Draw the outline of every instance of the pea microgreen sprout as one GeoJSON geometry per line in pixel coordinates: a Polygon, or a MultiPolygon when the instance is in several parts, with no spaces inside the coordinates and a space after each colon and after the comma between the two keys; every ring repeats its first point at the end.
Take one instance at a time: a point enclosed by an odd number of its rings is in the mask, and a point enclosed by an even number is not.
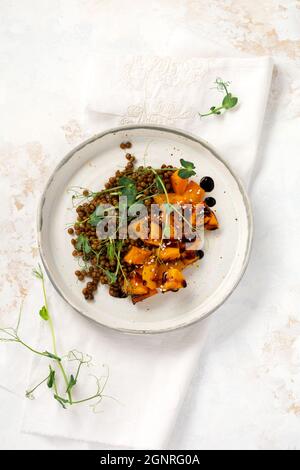
{"type": "Polygon", "coordinates": [[[31,389],[26,391],[26,397],[30,399],[34,399],[33,393],[41,386],[45,384],[55,400],[65,409],[70,406],[90,401],[94,407],[107,395],[103,395],[103,391],[108,379],[108,373],[100,377],[95,377],[96,381],[96,390],[94,394],[80,399],[74,399],[73,394],[73,388],[78,386],[79,375],[83,365],[88,367],[91,361],[91,357],[75,350],[71,351],[65,356],[59,354],[57,348],[53,321],[49,310],[45,284],[44,275],[40,266],[33,271],[34,276],[41,282],[44,302],[44,304],[39,311],[39,317],[48,324],[52,341],[52,352],[39,350],[25,342],[21,337],[19,333],[22,309],[20,311],[16,327],[0,328],[0,342],[6,343],[11,342],[18,343],[26,349],[35,354],[43,357],[52,362],[48,366],[48,373],[40,382],[31,389]],[[73,362],[77,362],[77,367],[73,373],[67,374],[65,367],[64,361],[73,362]],[[65,386],[58,386],[62,381],[65,386]],[[59,388],[64,388],[60,392],[59,388]]]}
{"type": "Polygon", "coordinates": [[[232,93],[228,91],[228,88],[230,84],[230,82],[226,82],[221,79],[222,78],[217,78],[215,82],[216,86],[217,89],[225,94],[221,105],[217,106],[213,106],[210,108],[210,112],[203,114],[199,113],[200,117],[203,117],[211,115],[219,115],[230,109],[234,108],[237,104],[238,102],[238,98],[232,95],[232,93]]]}
{"type": "Polygon", "coordinates": [[[180,168],[178,172],[178,176],[181,178],[186,179],[190,178],[192,176],[196,175],[195,169],[195,165],[191,162],[185,161],[184,159],[180,159],[181,168],[180,168]]]}

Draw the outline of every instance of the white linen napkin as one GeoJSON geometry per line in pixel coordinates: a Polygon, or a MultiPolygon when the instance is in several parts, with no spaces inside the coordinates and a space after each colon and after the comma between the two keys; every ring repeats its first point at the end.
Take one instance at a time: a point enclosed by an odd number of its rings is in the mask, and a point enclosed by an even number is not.
{"type": "Polygon", "coordinates": [[[271,79],[272,69],[271,59],[267,57],[238,59],[234,58],[192,58],[186,59],[152,56],[132,56],[99,55],[93,61],[92,78],[88,88],[88,128],[96,133],[100,130],[122,124],[139,124],[143,123],[160,124],[181,128],[202,137],[215,147],[247,185],[250,180],[255,161],[271,79]],[[203,114],[209,111],[210,107],[220,105],[223,96],[216,88],[216,77],[230,82],[229,91],[240,99],[238,106],[221,116],[199,118],[199,113],[203,114]]]}
{"type": "MultiPolygon", "coordinates": [[[[153,336],[129,336],[102,328],[80,316],[60,299],[49,284],[50,306],[58,333],[58,348],[62,353],[75,348],[93,356],[93,366],[89,369],[92,374],[102,374],[100,364],[109,365],[110,377],[104,393],[117,399],[104,398],[96,413],[84,406],[74,407],[65,411],[50,397],[48,389],[37,391],[37,400],[25,402],[22,431],[50,436],[57,436],[111,446],[137,448],[160,448],[165,446],[172,430],[205,341],[209,325],[209,319],[184,330],[153,336]]],[[[131,123],[150,123],[165,124],[188,130],[208,140],[232,166],[245,182],[249,182],[254,166],[271,78],[272,64],[268,58],[246,59],[173,59],[169,57],[99,57],[93,63],[92,81],[89,86],[88,109],[88,127],[95,132],[117,125],[131,123]],[[222,115],[199,119],[198,112],[205,112],[222,100],[222,95],[212,87],[217,76],[232,82],[229,89],[239,98],[239,107],[222,115]]],[[[48,366],[42,360],[34,359],[30,375],[30,386],[42,379],[48,366]]],[[[91,377],[86,376],[80,394],[91,389],[91,377]]],[[[38,343],[45,345],[46,324],[42,326],[38,343]]]]}

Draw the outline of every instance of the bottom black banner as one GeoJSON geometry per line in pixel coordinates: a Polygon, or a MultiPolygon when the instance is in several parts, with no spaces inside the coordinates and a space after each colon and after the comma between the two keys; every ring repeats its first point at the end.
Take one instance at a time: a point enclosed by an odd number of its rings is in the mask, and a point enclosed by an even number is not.
{"type": "MultiPolygon", "coordinates": [[[[61,450],[55,451],[51,450],[41,451],[34,451],[39,453],[43,452],[42,456],[32,458],[31,452],[27,451],[14,452],[14,462],[18,461],[18,456],[23,464],[29,462],[32,470],[41,466],[41,462],[45,461],[44,453],[55,452],[54,461],[57,462],[57,460],[62,453],[67,453],[64,457],[68,463],[68,466],[77,466],[89,467],[89,470],[104,466],[117,466],[125,468],[133,469],[151,465],[173,466],[190,465],[196,468],[201,466],[210,470],[213,465],[230,465],[231,469],[236,468],[240,469],[245,462],[245,458],[241,458],[240,451],[222,450],[218,451],[212,450],[139,450],[135,451],[131,450],[61,450]]],[[[261,450],[260,453],[247,450],[247,465],[252,464],[256,465],[261,462],[261,457],[257,456],[267,451],[261,450]]],[[[269,465],[273,460],[275,465],[279,465],[281,460],[286,467],[287,463],[286,452],[282,454],[276,451],[276,463],[274,457],[268,452],[268,461],[269,465]]],[[[51,461],[51,457],[49,457],[49,462],[51,461]]]]}

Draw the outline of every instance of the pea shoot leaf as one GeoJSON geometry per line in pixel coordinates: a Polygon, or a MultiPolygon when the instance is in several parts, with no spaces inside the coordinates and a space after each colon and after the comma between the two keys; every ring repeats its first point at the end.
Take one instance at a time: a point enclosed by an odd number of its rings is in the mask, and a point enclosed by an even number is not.
{"type": "Polygon", "coordinates": [[[49,314],[47,309],[45,305],[40,309],[39,314],[40,316],[43,320],[48,321],[49,319],[49,314]]]}
{"type": "Polygon", "coordinates": [[[192,176],[196,175],[195,169],[195,165],[191,162],[187,161],[183,159],[180,159],[181,168],[178,171],[178,176],[183,179],[187,179],[191,177],[192,176]]]}
{"type": "Polygon", "coordinates": [[[186,169],[179,169],[178,174],[182,179],[187,179],[192,176],[196,175],[196,172],[194,170],[186,169]]]}
{"type": "Polygon", "coordinates": [[[47,382],[47,386],[50,388],[52,388],[55,381],[55,370],[49,365],[50,372],[49,375],[47,382]]]}
{"type": "Polygon", "coordinates": [[[67,388],[66,393],[70,392],[70,391],[76,384],[77,383],[73,375],[71,373],[69,380],[67,388]]]}
{"type": "Polygon", "coordinates": [[[100,221],[103,220],[103,217],[97,214],[97,209],[90,215],[89,220],[89,224],[93,226],[97,226],[100,221]]]}
{"type": "Polygon", "coordinates": [[[108,270],[106,270],[104,271],[108,279],[108,282],[111,284],[115,283],[117,279],[117,278],[116,274],[108,270]]]}
{"type": "Polygon", "coordinates": [[[223,98],[222,105],[224,109],[228,109],[232,108],[237,105],[238,99],[238,98],[231,95],[233,94],[229,93],[223,98]]]}
{"type": "Polygon", "coordinates": [[[89,244],[88,238],[85,235],[81,234],[80,234],[77,239],[76,244],[76,248],[78,251],[82,251],[86,254],[88,254],[91,252],[91,248],[89,244]]]}
{"type": "Polygon", "coordinates": [[[137,187],[136,189],[135,181],[125,176],[124,176],[119,179],[119,185],[122,186],[121,191],[121,195],[127,197],[127,201],[128,207],[129,207],[135,202],[137,194],[137,187]]]}
{"type": "Polygon", "coordinates": [[[158,175],[156,175],[155,180],[157,191],[162,194],[163,192],[164,194],[164,186],[161,179],[158,175]]]}
{"type": "Polygon", "coordinates": [[[180,159],[180,163],[182,167],[188,169],[188,170],[192,170],[195,169],[195,165],[191,162],[187,161],[183,159],[180,159]]]}

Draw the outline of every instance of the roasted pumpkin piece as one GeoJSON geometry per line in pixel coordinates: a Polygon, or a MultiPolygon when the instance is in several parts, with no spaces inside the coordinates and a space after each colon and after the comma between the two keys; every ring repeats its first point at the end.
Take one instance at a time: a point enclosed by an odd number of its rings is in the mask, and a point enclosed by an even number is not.
{"type": "Polygon", "coordinates": [[[165,272],[162,279],[162,283],[160,287],[162,292],[171,291],[176,291],[181,288],[183,288],[187,286],[187,284],[181,271],[178,269],[172,267],[165,271],[165,272]]]}
{"type": "MultiPolygon", "coordinates": [[[[168,265],[161,262],[159,262],[157,268],[157,279],[156,281],[158,286],[162,283],[162,279],[164,274],[167,270],[169,267],[168,265]]],[[[173,265],[173,262],[172,263],[173,265]]]]}
{"type": "Polygon", "coordinates": [[[159,247],[161,243],[161,241],[159,240],[155,240],[148,238],[150,239],[146,239],[145,238],[144,243],[148,245],[153,246],[159,247]]]}
{"type": "Polygon", "coordinates": [[[166,202],[166,198],[165,194],[158,194],[154,196],[153,195],[153,199],[156,204],[162,204],[166,202]]]}
{"type": "MultiPolygon", "coordinates": [[[[165,270],[163,272],[168,270],[168,269],[172,267],[177,269],[181,271],[185,268],[185,264],[184,264],[183,260],[179,259],[177,259],[170,262],[169,261],[167,265],[163,265],[165,266],[165,270]]],[[[162,277],[161,278],[162,280],[162,277]]]]}
{"type": "Polygon", "coordinates": [[[202,203],[197,203],[196,206],[193,207],[190,222],[191,220],[191,224],[195,227],[198,226],[198,227],[202,225],[204,222],[204,218],[203,213],[205,205],[202,203]]]}
{"type": "Polygon", "coordinates": [[[167,247],[163,246],[156,250],[157,257],[162,260],[164,261],[168,260],[172,260],[176,259],[180,257],[180,253],[179,246],[169,246],[171,247],[165,246],[167,247]]]}
{"type": "Polygon", "coordinates": [[[151,251],[143,248],[135,247],[137,246],[132,246],[131,248],[125,256],[123,260],[129,264],[135,264],[139,265],[140,264],[144,264],[147,259],[151,256],[151,251]]]}
{"type": "Polygon", "coordinates": [[[182,204],[186,202],[185,195],[181,195],[173,193],[168,193],[168,200],[165,194],[159,194],[153,197],[155,203],[158,204],[165,204],[168,202],[171,204],[182,204]]]}
{"type": "Polygon", "coordinates": [[[184,196],[186,202],[194,204],[202,202],[204,198],[205,192],[196,182],[192,181],[191,180],[188,184],[183,196],[184,196]]]}
{"type": "Polygon", "coordinates": [[[218,229],[219,226],[217,218],[215,214],[209,207],[205,207],[204,220],[204,226],[206,230],[214,230],[218,229]]]}
{"type": "Polygon", "coordinates": [[[150,239],[159,240],[161,239],[161,228],[158,222],[159,221],[155,221],[151,220],[150,225],[149,237],[150,239]]]}
{"type": "Polygon", "coordinates": [[[158,222],[152,221],[151,221],[149,233],[149,238],[145,239],[144,242],[149,245],[155,246],[159,246],[161,242],[161,229],[158,222]]]}
{"type": "Polygon", "coordinates": [[[179,171],[178,169],[177,171],[173,173],[170,179],[171,179],[171,181],[172,187],[175,193],[180,195],[184,194],[185,191],[187,187],[189,181],[190,180],[181,178],[178,173],[179,171]]]}
{"type": "Polygon", "coordinates": [[[199,257],[198,256],[193,258],[187,259],[185,259],[183,260],[184,266],[183,270],[184,269],[189,266],[190,266],[198,261],[199,261],[199,257]]]}
{"type": "Polygon", "coordinates": [[[139,238],[143,239],[147,237],[148,233],[148,217],[144,217],[130,222],[128,226],[128,231],[130,239],[131,238],[139,238]]]}
{"type": "Polygon", "coordinates": [[[135,273],[130,277],[130,278],[124,281],[123,291],[124,290],[127,294],[136,295],[142,295],[147,294],[149,290],[147,286],[145,286],[143,281],[139,274],[135,273]]]}
{"type": "Polygon", "coordinates": [[[187,250],[187,251],[183,253],[181,260],[185,268],[186,267],[194,263],[199,260],[199,257],[196,250],[187,250]]]}
{"type": "Polygon", "coordinates": [[[166,210],[168,206],[160,205],[160,221],[161,227],[158,231],[158,228],[153,229],[153,225],[154,227],[158,227],[158,222],[152,223],[150,232],[152,241],[154,239],[159,241],[159,245],[161,244],[161,240],[164,239],[178,240],[182,238],[182,232],[183,220],[177,208],[181,209],[177,202],[174,206],[174,212],[166,210]],[[159,233],[159,239],[157,234],[159,233]]]}
{"type": "Polygon", "coordinates": [[[170,240],[179,240],[181,236],[182,232],[182,228],[179,226],[173,224],[175,223],[170,223],[169,229],[169,236],[170,240]]]}
{"type": "MultiPolygon", "coordinates": [[[[161,243],[161,231],[159,228],[159,232],[154,231],[150,229],[149,236],[150,237],[143,240],[145,244],[150,246],[159,247],[161,243]],[[160,236],[159,237],[157,236],[158,232],[160,236]]],[[[157,226],[159,225],[157,224],[156,224],[157,226]]]]}
{"type": "Polygon", "coordinates": [[[170,215],[169,226],[170,230],[169,233],[170,237],[168,237],[172,240],[179,240],[182,238],[183,232],[183,219],[176,214],[175,215],[174,213],[170,215]]]}
{"type": "Polygon", "coordinates": [[[194,255],[190,258],[184,258],[168,262],[168,264],[160,265],[158,268],[158,278],[160,279],[160,283],[161,283],[163,274],[170,268],[175,268],[179,270],[179,271],[183,271],[185,268],[194,263],[198,261],[199,259],[198,254],[197,256],[193,250],[194,255]]]}
{"type": "Polygon", "coordinates": [[[151,261],[143,266],[142,274],[142,278],[146,285],[149,289],[154,289],[158,286],[156,282],[158,277],[157,266],[157,262],[154,260],[149,260],[151,261]]]}
{"type": "Polygon", "coordinates": [[[149,290],[147,294],[139,295],[134,295],[132,296],[132,300],[133,304],[135,304],[148,298],[158,293],[156,289],[151,289],[153,290],[149,290]]]}

